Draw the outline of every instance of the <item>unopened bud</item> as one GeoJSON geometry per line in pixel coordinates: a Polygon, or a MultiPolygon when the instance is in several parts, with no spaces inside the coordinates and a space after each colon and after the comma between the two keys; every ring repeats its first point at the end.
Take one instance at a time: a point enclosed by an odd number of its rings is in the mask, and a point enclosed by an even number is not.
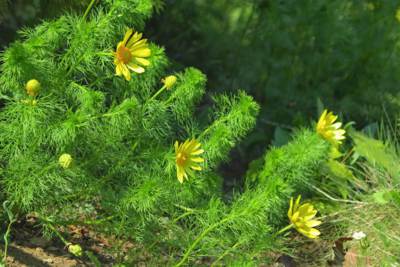
{"type": "Polygon", "coordinates": [[[35,79],[30,79],[26,84],[25,88],[27,92],[27,94],[34,97],[38,95],[41,87],[41,84],[35,79]]]}
{"type": "Polygon", "coordinates": [[[62,154],[59,158],[59,163],[61,167],[65,169],[69,168],[72,162],[72,156],[69,154],[66,153],[62,154]]]}
{"type": "Polygon", "coordinates": [[[166,77],[162,80],[162,81],[167,89],[169,89],[173,87],[177,80],[177,77],[173,75],[171,75],[166,77]]]}
{"type": "Polygon", "coordinates": [[[75,256],[80,257],[83,255],[83,250],[81,246],[77,244],[72,244],[68,246],[68,251],[75,256]]]}

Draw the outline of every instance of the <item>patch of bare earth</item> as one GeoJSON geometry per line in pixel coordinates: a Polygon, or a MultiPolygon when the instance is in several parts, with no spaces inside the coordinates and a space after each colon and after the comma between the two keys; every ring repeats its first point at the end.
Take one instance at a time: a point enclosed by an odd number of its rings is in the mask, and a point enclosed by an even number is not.
{"type": "MultiPolygon", "coordinates": [[[[60,240],[56,238],[49,240],[43,237],[41,230],[36,221],[32,220],[22,220],[13,225],[10,238],[11,240],[7,252],[7,267],[25,267],[63,267],[86,266],[94,266],[87,256],[75,257],[69,253],[67,248],[60,240]]],[[[107,251],[111,246],[107,239],[85,228],[73,226],[70,226],[63,230],[63,235],[67,234],[70,242],[75,244],[79,244],[84,250],[89,252],[98,259],[102,266],[112,266],[113,258],[107,251]]],[[[4,246],[0,245],[0,247],[3,251],[4,246]]]]}

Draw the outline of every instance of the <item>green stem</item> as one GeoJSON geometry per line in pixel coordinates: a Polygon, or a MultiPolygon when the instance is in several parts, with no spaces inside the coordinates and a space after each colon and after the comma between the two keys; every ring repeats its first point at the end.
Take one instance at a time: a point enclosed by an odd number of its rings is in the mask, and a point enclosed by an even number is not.
{"type": "Polygon", "coordinates": [[[92,8],[95,2],[95,0],[91,0],[91,1],[86,10],[83,16],[83,19],[87,19],[86,18],[88,14],[92,8]]]}
{"type": "Polygon", "coordinates": [[[175,219],[172,221],[175,223],[182,219],[183,218],[188,216],[192,214],[194,214],[194,212],[192,211],[188,211],[179,216],[175,219]]]}
{"type": "Polygon", "coordinates": [[[71,243],[66,240],[57,229],[53,226],[52,222],[44,218],[40,217],[37,217],[46,224],[49,228],[49,229],[53,231],[57,236],[65,245],[66,246],[67,246],[71,243]]]}
{"type": "Polygon", "coordinates": [[[174,266],[177,267],[182,266],[186,261],[188,258],[190,254],[197,245],[208,233],[212,231],[217,227],[223,224],[231,219],[230,217],[226,218],[217,223],[215,223],[204,230],[192,244],[187,250],[184,255],[180,262],[174,266]]]}
{"type": "Polygon", "coordinates": [[[8,217],[9,222],[7,228],[6,232],[3,237],[5,242],[5,244],[3,256],[3,261],[5,264],[7,257],[8,250],[10,231],[11,233],[11,228],[12,224],[16,221],[16,218],[18,218],[18,214],[17,216],[14,216],[13,212],[12,212],[10,207],[7,206],[9,202],[8,200],[4,202],[3,203],[3,208],[6,213],[8,217]]]}
{"type": "Polygon", "coordinates": [[[165,91],[166,87],[165,85],[160,89],[158,89],[160,90],[156,92],[149,100],[150,101],[154,99],[164,91],[165,91]]]}
{"type": "Polygon", "coordinates": [[[182,205],[176,204],[174,204],[174,206],[181,209],[185,211],[188,211],[195,212],[195,210],[191,208],[186,207],[182,205]]]}
{"type": "Polygon", "coordinates": [[[294,224],[289,224],[289,225],[283,228],[273,235],[273,237],[275,237],[293,228],[294,226],[294,224]]]}
{"type": "Polygon", "coordinates": [[[211,264],[211,267],[216,266],[217,263],[229,253],[236,248],[242,243],[238,242],[236,243],[235,243],[232,247],[228,249],[219,257],[211,264]]]}
{"type": "Polygon", "coordinates": [[[11,218],[7,227],[6,233],[4,235],[4,240],[5,244],[4,249],[4,255],[3,259],[4,263],[6,262],[8,250],[9,241],[8,241],[11,230],[11,227],[12,225],[16,220],[12,218],[12,220],[11,218]]]}
{"type": "Polygon", "coordinates": [[[111,52],[106,52],[102,51],[104,52],[97,52],[96,55],[101,56],[113,56],[113,53],[111,52]]]}

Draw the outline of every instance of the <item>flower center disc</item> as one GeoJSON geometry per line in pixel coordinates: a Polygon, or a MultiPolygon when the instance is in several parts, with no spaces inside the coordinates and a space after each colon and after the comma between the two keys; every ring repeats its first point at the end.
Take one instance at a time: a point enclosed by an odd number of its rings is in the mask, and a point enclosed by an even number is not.
{"type": "Polygon", "coordinates": [[[123,46],[120,46],[117,50],[117,56],[118,60],[124,63],[125,64],[129,63],[132,57],[132,55],[130,51],[127,47],[123,46]]]}
{"type": "Polygon", "coordinates": [[[183,165],[184,165],[187,159],[187,158],[184,154],[180,152],[180,153],[177,154],[176,161],[177,164],[182,166],[183,165]]]}

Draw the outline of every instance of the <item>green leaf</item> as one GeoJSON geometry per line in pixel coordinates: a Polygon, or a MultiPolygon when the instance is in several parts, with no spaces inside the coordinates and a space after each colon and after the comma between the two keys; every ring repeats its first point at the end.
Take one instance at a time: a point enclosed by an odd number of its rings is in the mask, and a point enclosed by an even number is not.
{"type": "Polygon", "coordinates": [[[276,127],[274,133],[274,140],[273,138],[272,144],[273,146],[278,147],[282,146],[288,143],[290,139],[290,132],[280,127],[276,127]]]}
{"type": "Polygon", "coordinates": [[[398,181],[400,180],[400,169],[399,158],[395,150],[391,147],[383,143],[382,141],[368,137],[358,132],[351,132],[351,136],[353,139],[355,144],[354,148],[356,152],[367,160],[372,165],[381,167],[387,171],[391,176],[398,181]]]}
{"type": "Polygon", "coordinates": [[[373,199],[374,202],[378,204],[384,205],[388,203],[389,201],[387,194],[387,192],[385,191],[380,191],[376,192],[372,195],[373,199]]]}

